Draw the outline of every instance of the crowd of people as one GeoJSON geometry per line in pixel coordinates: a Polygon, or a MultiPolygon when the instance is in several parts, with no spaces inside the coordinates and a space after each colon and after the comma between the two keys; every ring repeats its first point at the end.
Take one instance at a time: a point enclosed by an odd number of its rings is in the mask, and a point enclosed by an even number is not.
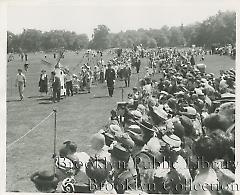
{"type": "MultiPolygon", "coordinates": [[[[54,156],[56,168],[55,176],[47,171],[34,173],[31,178],[40,192],[68,192],[103,193],[132,193],[145,194],[149,193],[162,194],[231,194],[238,189],[235,178],[235,73],[233,69],[221,73],[220,77],[216,77],[213,73],[206,73],[205,66],[198,66],[193,63],[191,50],[183,50],[159,48],[145,53],[150,62],[144,78],[140,79],[138,85],[134,86],[126,102],[117,102],[116,109],[110,111],[109,120],[104,128],[100,130],[91,137],[91,147],[95,153],[90,155],[84,152],[79,152],[77,144],[72,141],[64,142],[58,154],[54,156]],[[77,177],[80,173],[85,175],[87,179],[85,183],[79,182],[77,177]],[[158,80],[152,78],[154,74],[158,74],[158,80]]],[[[109,69],[114,70],[114,65],[127,67],[137,62],[143,52],[129,51],[123,51],[121,55],[108,62],[109,69]]],[[[121,78],[120,68],[114,71],[121,78]]]]}

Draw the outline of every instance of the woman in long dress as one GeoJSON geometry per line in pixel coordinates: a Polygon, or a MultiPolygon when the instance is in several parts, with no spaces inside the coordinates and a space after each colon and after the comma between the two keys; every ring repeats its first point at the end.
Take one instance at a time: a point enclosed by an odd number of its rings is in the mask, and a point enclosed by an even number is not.
{"type": "Polygon", "coordinates": [[[42,70],[40,75],[39,86],[39,91],[42,93],[46,93],[47,96],[48,90],[48,78],[45,70],[42,70]]]}

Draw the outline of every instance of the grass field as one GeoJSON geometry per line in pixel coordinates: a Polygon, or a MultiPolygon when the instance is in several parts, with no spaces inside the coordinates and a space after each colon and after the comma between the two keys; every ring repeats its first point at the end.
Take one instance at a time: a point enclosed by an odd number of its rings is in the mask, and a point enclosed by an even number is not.
{"type": "MultiPolygon", "coordinates": [[[[108,97],[107,89],[105,84],[101,84],[93,86],[90,94],[81,94],[61,100],[61,102],[53,105],[46,100],[39,99],[38,85],[40,70],[45,67],[50,74],[51,68],[46,67],[39,62],[44,58],[44,54],[38,53],[36,54],[29,54],[29,58],[30,66],[29,71],[25,74],[27,79],[27,86],[24,92],[25,96],[24,101],[16,101],[19,99],[17,91],[14,86],[15,82],[15,77],[17,73],[17,68],[23,68],[23,64],[18,56],[15,56],[15,60],[8,63],[7,68],[7,127],[6,136],[8,145],[26,133],[30,129],[37,125],[40,121],[51,113],[53,109],[57,109],[57,147],[58,149],[65,140],[71,140],[77,142],[79,151],[84,151],[91,154],[92,152],[89,146],[90,136],[106,124],[110,114],[110,110],[116,107],[116,102],[121,100],[121,88],[125,83],[122,81],[117,81],[113,99],[108,97]]],[[[6,191],[37,192],[29,177],[34,171],[45,169],[52,169],[53,139],[54,119],[53,115],[40,125],[33,131],[17,143],[8,148],[6,152],[6,191]]],[[[205,61],[207,65],[207,71],[218,74],[219,70],[227,70],[235,66],[235,61],[225,56],[206,56],[205,61]]],[[[66,53],[64,58],[61,63],[68,66],[70,70],[74,70],[74,66],[80,62],[87,62],[82,59],[83,52],[77,55],[73,53],[66,53]]],[[[132,74],[131,87],[137,83],[137,74],[132,74]]],[[[124,99],[126,99],[128,94],[132,88],[124,88],[124,99]]],[[[113,56],[106,53],[103,57],[105,62],[113,56]]],[[[48,55],[48,60],[54,63],[53,55],[48,55]]],[[[142,59],[142,67],[145,67],[146,59],[142,59]]],[[[140,77],[145,74],[141,73],[140,77]]]]}

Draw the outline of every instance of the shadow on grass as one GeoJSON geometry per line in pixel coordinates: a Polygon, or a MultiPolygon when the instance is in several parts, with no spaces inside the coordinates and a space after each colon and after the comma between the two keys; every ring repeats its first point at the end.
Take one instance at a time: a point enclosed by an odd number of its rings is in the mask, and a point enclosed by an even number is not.
{"type": "Polygon", "coordinates": [[[51,97],[46,97],[42,98],[38,98],[37,101],[52,100],[51,99],[51,97]]]}
{"type": "Polygon", "coordinates": [[[94,96],[89,99],[103,98],[109,98],[109,96],[107,95],[103,96],[94,96]]]}
{"type": "Polygon", "coordinates": [[[76,94],[75,95],[88,94],[88,92],[86,91],[81,91],[76,94]]]}
{"type": "Polygon", "coordinates": [[[40,98],[45,97],[43,95],[40,95],[36,96],[30,96],[27,98],[40,98]]]}
{"type": "Polygon", "coordinates": [[[22,100],[16,99],[12,100],[8,100],[5,102],[20,102],[22,100]]]}
{"type": "Polygon", "coordinates": [[[46,101],[42,102],[39,102],[39,104],[53,104],[53,102],[51,101],[46,101]]]}

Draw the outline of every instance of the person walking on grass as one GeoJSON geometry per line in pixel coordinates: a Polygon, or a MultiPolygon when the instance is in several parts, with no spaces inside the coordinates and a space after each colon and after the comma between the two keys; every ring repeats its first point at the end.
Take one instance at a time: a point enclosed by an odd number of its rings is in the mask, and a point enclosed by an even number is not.
{"type": "Polygon", "coordinates": [[[20,100],[23,100],[24,96],[23,93],[24,89],[26,86],[26,79],[24,74],[22,74],[22,69],[18,69],[18,73],[16,77],[16,87],[18,87],[19,94],[20,98],[20,100]]]}
{"type": "Polygon", "coordinates": [[[131,70],[131,69],[130,65],[126,65],[123,69],[123,76],[125,83],[125,87],[129,87],[130,85],[131,70]]]}
{"type": "Polygon", "coordinates": [[[40,75],[39,86],[39,91],[42,95],[42,93],[46,93],[47,96],[48,90],[48,77],[46,73],[46,70],[42,70],[40,75]]]}
{"type": "Polygon", "coordinates": [[[61,89],[61,85],[60,78],[55,75],[57,74],[53,71],[54,72],[51,72],[53,80],[52,83],[53,95],[53,99],[52,99],[55,104],[56,100],[56,98],[59,103],[60,101],[61,89]]]}
{"type": "Polygon", "coordinates": [[[113,96],[114,86],[115,81],[116,77],[115,72],[111,65],[111,63],[108,63],[108,69],[106,70],[105,77],[105,81],[106,79],[109,95],[111,97],[113,96]]]}
{"type": "Polygon", "coordinates": [[[69,95],[73,96],[73,87],[72,80],[73,80],[72,76],[69,71],[69,69],[66,69],[66,90],[67,96],[71,96],[69,95]]]}

